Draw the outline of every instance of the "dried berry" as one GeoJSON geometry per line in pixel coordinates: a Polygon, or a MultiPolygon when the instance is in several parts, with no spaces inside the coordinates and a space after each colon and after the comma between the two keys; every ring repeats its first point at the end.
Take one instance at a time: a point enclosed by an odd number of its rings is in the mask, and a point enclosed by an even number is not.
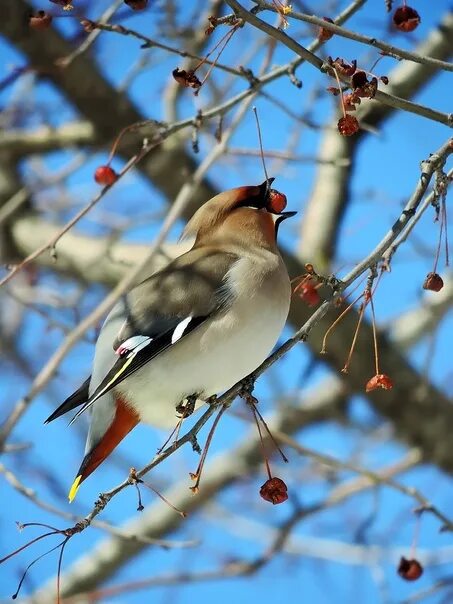
{"type": "Polygon", "coordinates": [[[350,77],[355,73],[357,65],[356,59],[349,63],[338,57],[334,61],[329,56],[329,61],[332,66],[342,75],[350,77]]]}
{"type": "Polygon", "coordinates": [[[343,105],[345,110],[348,111],[355,111],[356,109],[356,105],[360,104],[361,100],[359,96],[357,96],[354,91],[354,93],[350,93],[346,94],[343,95],[343,105]]]}
{"type": "Polygon", "coordinates": [[[49,0],[53,3],[63,7],[63,10],[69,11],[73,9],[72,0],[49,0]]]}
{"type": "Polygon", "coordinates": [[[114,184],[118,178],[118,174],[108,165],[103,165],[96,169],[94,177],[96,182],[101,185],[105,186],[114,184]]]}
{"type": "Polygon", "coordinates": [[[415,559],[408,559],[401,557],[398,567],[397,571],[400,576],[407,581],[414,581],[419,579],[423,573],[423,568],[419,561],[415,559]]]}
{"type": "Polygon", "coordinates": [[[352,75],[351,80],[351,84],[354,89],[363,87],[364,85],[368,83],[368,79],[366,73],[362,70],[358,70],[352,75]]]}
{"type": "Polygon", "coordinates": [[[327,91],[334,95],[334,96],[338,96],[340,93],[341,92],[339,88],[331,86],[332,87],[327,87],[326,90],[327,91]]]}
{"type": "Polygon", "coordinates": [[[269,194],[268,192],[267,209],[271,212],[279,214],[286,208],[287,203],[287,199],[285,195],[274,189],[270,189],[269,194]]]}
{"type": "Polygon", "coordinates": [[[407,33],[412,31],[416,29],[421,22],[421,18],[416,10],[408,6],[403,6],[398,8],[397,8],[393,16],[393,20],[395,27],[399,30],[407,33]]]}
{"type": "Polygon", "coordinates": [[[124,0],[125,4],[127,4],[132,9],[137,11],[142,10],[146,8],[148,3],[148,0],[124,0]]]}
{"type": "Polygon", "coordinates": [[[423,289],[438,292],[443,288],[444,284],[442,279],[439,274],[433,272],[429,272],[423,284],[423,289]]]}
{"type": "Polygon", "coordinates": [[[385,374],[376,374],[367,382],[366,387],[366,391],[367,393],[376,389],[381,388],[387,390],[393,389],[393,382],[389,376],[385,374]]]}
{"type": "Polygon", "coordinates": [[[287,487],[284,481],[277,477],[272,477],[263,484],[260,489],[260,496],[265,500],[270,502],[274,505],[282,503],[288,499],[287,487]]]}
{"type": "Polygon", "coordinates": [[[201,86],[201,82],[192,70],[187,71],[176,68],[172,73],[175,80],[180,84],[185,87],[190,87],[198,90],[201,86]]]}
{"type": "MultiPolygon", "coordinates": [[[[318,37],[319,41],[323,42],[328,40],[332,38],[334,34],[332,31],[323,27],[319,27],[318,37]]],[[[331,18],[327,17],[323,17],[324,22],[325,21],[333,24],[334,22],[331,18]]]]}
{"type": "Polygon", "coordinates": [[[384,85],[388,85],[389,83],[389,78],[386,76],[380,76],[380,80],[384,85]]]}
{"type": "Polygon", "coordinates": [[[82,19],[80,22],[83,28],[86,33],[90,33],[96,29],[96,23],[93,21],[86,19],[82,19]]]}
{"type": "Polygon", "coordinates": [[[42,10],[40,10],[29,18],[29,27],[35,30],[40,31],[48,29],[51,25],[52,21],[52,16],[42,10]]]}
{"type": "Polygon", "coordinates": [[[339,131],[341,135],[346,136],[350,136],[356,133],[359,129],[359,121],[353,116],[348,114],[343,117],[339,119],[337,126],[339,131]]]}

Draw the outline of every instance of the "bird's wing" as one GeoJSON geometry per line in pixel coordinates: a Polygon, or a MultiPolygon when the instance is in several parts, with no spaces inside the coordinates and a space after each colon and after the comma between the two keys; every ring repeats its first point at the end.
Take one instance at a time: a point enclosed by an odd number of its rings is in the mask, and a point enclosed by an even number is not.
{"type": "Polygon", "coordinates": [[[112,311],[111,318],[126,316],[125,320],[116,339],[112,344],[118,358],[94,391],[74,417],[71,423],[90,407],[102,396],[158,355],[173,346],[209,319],[228,308],[235,296],[227,278],[230,269],[238,259],[237,255],[216,250],[204,250],[202,254],[197,250],[192,250],[174,261],[169,266],[135,287],[112,311]]]}
{"type": "Polygon", "coordinates": [[[56,419],[67,412],[83,404],[88,400],[89,396],[89,388],[91,376],[84,381],[82,385],[61,404],[45,421],[46,424],[56,419]]]}

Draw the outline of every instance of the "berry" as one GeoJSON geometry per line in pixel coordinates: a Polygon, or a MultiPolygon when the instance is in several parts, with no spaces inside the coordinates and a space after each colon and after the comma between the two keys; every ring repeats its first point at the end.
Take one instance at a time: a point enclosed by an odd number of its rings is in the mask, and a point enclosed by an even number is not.
{"type": "Polygon", "coordinates": [[[125,3],[132,9],[137,11],[142,10],[146,8],[148,3],[148,0],[124,0],[125,3]]]}
{"type": "Polygon", "coordinates": [[[310,307],[316,306],[320,303],[321,299],[318,290],[312,280],[302,282],[296,289],[297,293],[302,300],[310,307]]]}
{"type": "Polygon", "coordinates": [[[108,165],[103,165],[96,169],[94,177],[96,182],[101,185],[105,186],[114,184],[118,178],[118,174],[108,165]]]}
{"type": "MultiPolygon", "coordinates": [[[[323,27],[319,27],[318,37],[319,41],[323,42],[328,40],[332,38],[334,34],[332,31],[323,27]]],[[[333,24],[334,22],[331,18],[327,17],[323,17],[324,22],[325,21],[333,24]]]]}
{"type": "Polygon", "coordinates": [[[287,203],[287,199],[285,195],[281,193],[274,189],[270,189],[268,194],[267,207],[268,210],[274,213],[280,214],[286,207],[287,203]]]}
{"type": "Polygon", "coordinates": [[[359,121],[353,116],[348,114],[339,119],[337,126],[339,131],[342,136],[350,136],[356,133],[359,129],[359,121]]]}
{"type": "Polygon", "coordinates": [[[421,22],[421,18],[416,10],[408,6],[403,6],[396,9],[396,10],[393,16],[393,20],[395,27],[399,30],[403,32],[410,32],[416,29],[421,22]]]}
{"type": "Polygon", "coordinates": [[[398,567],[397,571],[400,576],[407,581],[414,581],[419,579],[423,573],[423,568],[419,561],[415,559],[408,559],[401,557],[398,567]]]}
{"type": "Polygon", "coordinates": [[[367,393],[374,390],[378,388],[383,388],[381,389],[389,390],[393,388],[393,382],[389,376],[385,374],[376,374],[367,382],[366,387],[366,391],[367,393]]]}
{"type": "Polygon", "coordinates": [[[52,16],[42,10],[40,10],[29,18],[29,27],[35,30],[40,31],[48,29],[51,25],[52,21],[52,16]]]}
{"type": "Polygon", "coordinates": [[[178,83],[185,87],[190,87],[196,90],[201,87],[201,82],[195,74],[193,70],[188,71],[177,68],[172,72],[173,77],[178,83]]]}
{"type": "Polygon", "coordinates": [[[272,477],[263,484],[260,489],[260,496],[265,500],[270,502],[274,505],[282,503],[288,499],[287,488],[285,482],[281,479],[277,477],[272,477]]]}
{"type": "Polygon", "coordinates": [[[423,289],[438,292],[443,288],[444,284],[442,279],[439,274],[433,272],[429,272],[423,284],[423,289]]]}

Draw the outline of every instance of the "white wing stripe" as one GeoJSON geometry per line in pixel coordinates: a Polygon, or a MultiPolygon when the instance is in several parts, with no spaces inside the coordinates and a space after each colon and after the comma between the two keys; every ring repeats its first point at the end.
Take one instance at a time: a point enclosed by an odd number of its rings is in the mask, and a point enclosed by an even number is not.
{"type": "Polygon", "coordinates": [[[187,327],[191,321],[193,316],[189,316],[189,317],[180,322],[176,327],[173,332],[171,340],[171,344],[173,344],[177,342],[183,335],[187,327]]]}
{"type": "Polygon", "coordinates": [[[116,354],[123,355],[132,351],[136,354],[145,347],[153,340],[147,336],[138,335],[132,337],[128,339],[119,346],[116,351],[116,354]]]}

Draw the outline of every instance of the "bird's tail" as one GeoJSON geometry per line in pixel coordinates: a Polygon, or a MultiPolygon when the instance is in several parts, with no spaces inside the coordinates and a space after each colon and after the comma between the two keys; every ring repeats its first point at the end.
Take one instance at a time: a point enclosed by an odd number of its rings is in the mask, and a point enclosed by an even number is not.
{"type": "Polygon", "coordinates": [[[130,408],[122,398],[115,398],[116,412],[113,420],[101,438],[90,450],[85,456],[82,462],[76,477],[70,489],[68,496],[70,503],[74,499],[81,484],[110,454],[127,434],[138,424],[139,418],[136,412],[130,408]]]}

